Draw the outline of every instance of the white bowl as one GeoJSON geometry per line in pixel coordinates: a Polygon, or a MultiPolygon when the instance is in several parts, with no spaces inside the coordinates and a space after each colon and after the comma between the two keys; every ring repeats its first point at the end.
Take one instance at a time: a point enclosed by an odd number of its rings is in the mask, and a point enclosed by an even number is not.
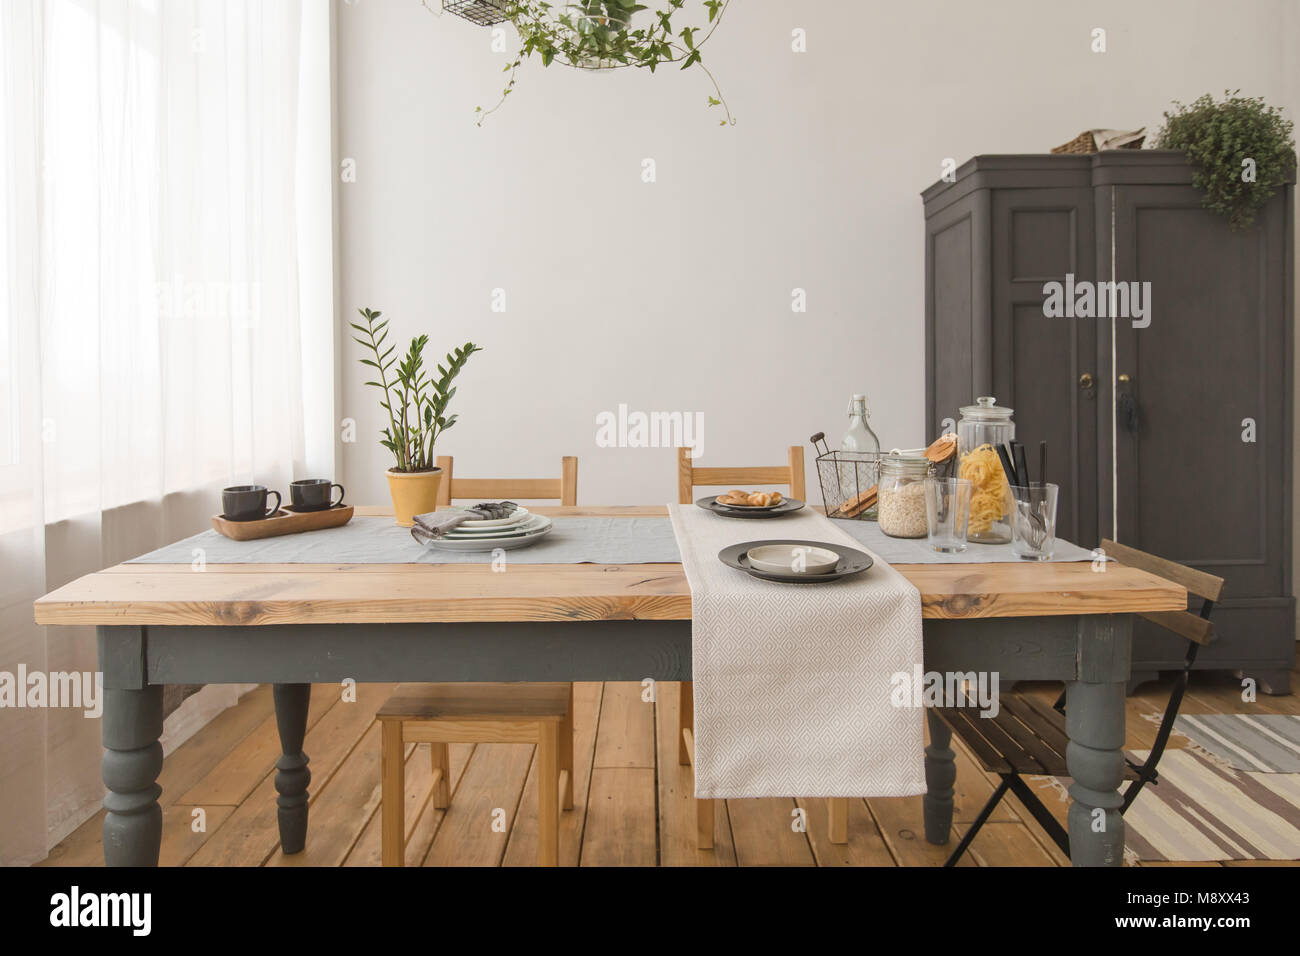
{"type": "Polygon", "coordinates": [[[783,545],[766,545],[750,549],[746,555],[751,566],[759,570],[775,573],[798,574],[823,574],[833,571],[841,558],[836,552],[823,548],[804,545],[783,545]]]}

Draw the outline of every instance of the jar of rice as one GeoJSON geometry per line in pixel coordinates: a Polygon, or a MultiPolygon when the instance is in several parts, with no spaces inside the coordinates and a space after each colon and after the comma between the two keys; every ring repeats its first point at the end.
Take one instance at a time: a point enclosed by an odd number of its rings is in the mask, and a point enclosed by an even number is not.
{"type": "Polygon", "coordinates": [[[877,521],[882,532],[893,537],[906,538],[926,537],[928,530],[924,484],[933,467],[927,458],[896,455],[888,455],[881,459],[878,489],[878,508],[877,521]]]}

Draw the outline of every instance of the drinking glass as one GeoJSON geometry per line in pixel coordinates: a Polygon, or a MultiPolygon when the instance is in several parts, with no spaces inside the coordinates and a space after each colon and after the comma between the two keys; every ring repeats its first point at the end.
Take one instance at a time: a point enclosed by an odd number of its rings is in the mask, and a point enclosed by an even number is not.
{"type": "Polygon", "coordinates": [[[1046,483],[1027,486],[1012,486],[1011,490],[1015,501],[1015,510],[1012,516],[1012,551],[1023,560],[1048,561],[1054,554],[1057,501],[1059,488],[1057,484],[1046,483]]]}
{"type": "Polygon", "coordinates": [[[960,553],[967,549],[967,532],[972,488],[970,480],[955,478],[927,478],[925,486],[925,497],[929,544],[936,551],[942,553],[960,553]]]}

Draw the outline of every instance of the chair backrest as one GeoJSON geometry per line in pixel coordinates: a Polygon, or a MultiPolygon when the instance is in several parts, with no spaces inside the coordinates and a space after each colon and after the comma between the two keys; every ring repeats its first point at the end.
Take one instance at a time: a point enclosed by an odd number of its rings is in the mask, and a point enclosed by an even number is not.
{"type": "Polygon", "coordinates": [[[1104,538],[1100,545],[1106,555],[1128,565],[1182,585],[1189,593],[1203,599],[1199,615],[1184,611],[1150,612],[1139,616],[1189,640],[1184,665],[1178,674],[1146,759],[1140,764],[1126,758],[1126,763],[1137,772],[1137,777],[1125,791],[1119,813],[1125,813],[1148,782],[1158,782],[1157,766],[1171,736],[1181,703],[1189,683],[1189,676],[1200,646],[1209,644],[1214,639],[1214,629],[1209,619],[1211,611],[1222,593],[1224,579],[1104,538]]]}
{"type": "Polygon", "coordinates": [[[1201,598],[1203,603],[1199,614],[1183,611],[1158,612],[1144,613],[1142,617],[1198,644],[1210,644],[1215,632],[1209,618],[1210,612],[1222,593],[1224,579],[1107,539],[1101,542],[1101,548],[1107,556],[1114,558],[1123,564],[1143,570],[1181,585],[1191,594],[1201,598]]]}
{"type": "Polygon", "coordinates": [[[444,471],[438,492],[438,504],[443,507],[456,499],[475,499],[482,501],[516,498],[533,500],[558,499],[562,506],[576,506],[578,460],[576,456],[564,456],[562,460],[561,477],[544,479],[511,478],[495,479],[455,478],[453,474],[453,456],[439,456],[436,464],[444,471]]]}
{"type": "Polygon", "coordinates": [[[789,487],[791,497],[802,501],[806,500],[804,461],[802,445],[789,446],[787,464],[782,466],[728,467],[694,467],[688,448],[678,448],[678,478],[679,504],[690,504],[693,500],[692,489],[696,486],[717,487],[749,484],[764,485],[785,485],[789,487]]]}

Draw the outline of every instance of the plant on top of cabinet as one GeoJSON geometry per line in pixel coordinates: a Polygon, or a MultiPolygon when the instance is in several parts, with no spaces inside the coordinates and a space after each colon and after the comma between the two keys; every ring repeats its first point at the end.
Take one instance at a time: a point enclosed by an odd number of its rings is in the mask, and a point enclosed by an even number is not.
{"type": "Polygon", "coordinates": [[[1253,225],[1256,212],[1288,179],[1296,165],[1293,123],[1284,118],[1280,109],[1266,105],[1261,97],[1238,97],[1239,91],[1227,91],[1221,104],[1206,93],[1188,106],[1175,101],[1175,110],[1163,113],[1166,121],[1155,144],[1160,148],[1184,150],[1195,169],[1193,185],[1204,194],[1203,206],[1226,217],[1235,231],[1253,225]]]}
{"type": "Polygon", "coordinates": [[[472,354],[482,349],[471,342],[446,354],[446,365],[437,364],[438,379],[429,377],[424,364],[423,353],[429,336],[422,334],[413,338],[405,355],[399,359],[395,345],[388,344],[387,322],[380,312],[366,308],[358,310],[366,324],[350,323],[359,334],[353,338],[371,355],[360,360],[362,364],[375,370],[378,379],[364,383],[382,390],[380,405],[388,413],[389,425],[382,429],[380,443],[394,455],[394,465],[386,472],[398,524],[411,527],[415,515],[435,510],[441,470],[434,465],[434,448],[437,438],[456,423],[458,416],[446,414],[457,389],[452,384],[472,354]]]}
{"type": "MultiPolygon", "coordinates": [[[[697,0],[702,19],[683,25],[681,16],[688,0],[662,0],[662,6],[652,9],[633,0],[442,0],[442,8],[482,26],[509,20],[519,33],[520,47],[503,71],[510,75],[497,104],[486,110],[477,106],[478,124],[502,106],[515,87],[517,70],[527,58],[538,56],[545,68],[555,62],[582,69],[647,68],[652,74],[659,67],[673,63],[683,70],[697,65],[708,77],[714,88],[707,101],[709,107],[721,107],[725,117],[718,122],[722,126],[736,124],[714,75],[703,63],[701,49],[720,23],[731,0],[697,0]],[[649,9],[647,16],[638,19],[636,15],[649,9]]],[[[425,7],[431,9],[429,0],[422,0],[425,7]]]]}

